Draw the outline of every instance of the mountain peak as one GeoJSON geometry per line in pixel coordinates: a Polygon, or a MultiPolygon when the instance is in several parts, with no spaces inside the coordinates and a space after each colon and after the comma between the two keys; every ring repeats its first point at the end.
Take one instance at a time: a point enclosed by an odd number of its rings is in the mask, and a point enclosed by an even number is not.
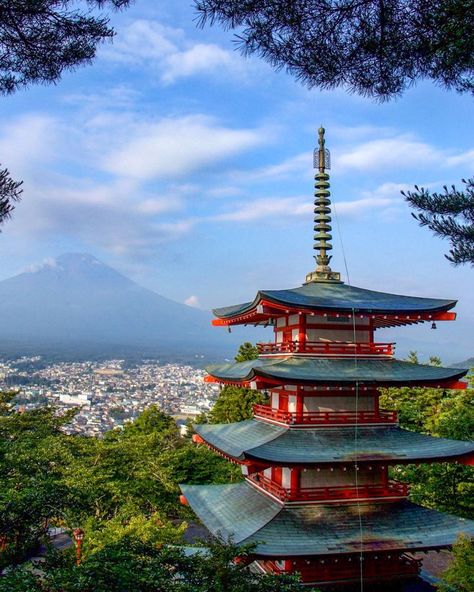
{"type": "Polygon", "coordinates": [[[40,264],[32,265],[25,269],[25,273],[35,273],[53,271],[59,272],[72,271],[89,268],[95,266],[108,267],[92,255],[87,253],[67,253],[56,257],[44,259],[40,264]]]}
{"type": "Polygon", "coordinates": [[[88,253],[66,253],[56,257],[53,261],[60,265],[81,264],[103,265],[104,264],[94,256],[88,253]]]}
{"type": "Polygon", "coordinates": [[[46,260],[36,268],[0,282],[0,302],[2,306],[2,340],[9,339],[17,343],[27,343],[29,348],[52,343],[60,350],[64,344],[103,344],[106,352],[106,344],[142,351],[144,347],[151,351],[194,351],[229,348],[232,339],[211,328],[210,314],[168,299],[141,286],[88,253],[66,253],[55,258],[46,260]]]}

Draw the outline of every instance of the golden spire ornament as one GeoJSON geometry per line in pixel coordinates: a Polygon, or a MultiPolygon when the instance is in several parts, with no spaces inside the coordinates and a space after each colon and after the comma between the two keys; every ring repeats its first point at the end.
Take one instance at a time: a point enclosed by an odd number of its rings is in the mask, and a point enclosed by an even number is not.
{"type": "Polygon", "coordinates": [[[331,202],[329,198],[330,194],[329,174],[325,171],[330,169],[330,155],[329,150],[325,148],[325,129],[321,126],[318,131],[318,139],[319,149],[314,149],[314,166],[317,170],[315,177],[314,225],[314,250],[318,253],[315,256],[317,266],[315,271],[306,275],[306,283],[317,282],[340,282],[340,274],[332,271],[329,265],[332,257],[327,252],[332,250],[331,239],[332,241],[331,229],[331,202]]]}

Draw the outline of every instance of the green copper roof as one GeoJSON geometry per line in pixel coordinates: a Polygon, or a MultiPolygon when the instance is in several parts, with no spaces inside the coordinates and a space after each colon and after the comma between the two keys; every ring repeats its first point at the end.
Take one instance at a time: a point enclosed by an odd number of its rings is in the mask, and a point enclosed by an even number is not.
{"type": "Polygon", "coordinates": [[[181,485],[181,489],[192,508],[213,535],[231,536],[237,544],[257,543],[257,555],[273,557],[321,555],[359,552],[361,548],[358,507],[360,510],[362,526],[362,551],[378,551],[432,549],[450,546],[461,532],[474,534],[474,522],[418,506],[406,501],[391,503],[368,503],[340,505],[335,504],[304,506],[281,506],[248,484],[244,482],[230,485],[192,486],[181,485]]]}
{"type": "MultiPolygon", "coordinates": [[[[242,422],[227,424],[203,424],[194,426],[197,433],[207,442],[224,453],[239,460],[250,459],[257,459],[265,462],[286,464],[336,463],[351,462],[355,461],[355,427],[349,427],[289,429],[256,420],[247,420],[242,422]]],[[[379,426],[375,427],[357,427],[357,456],[359,460],[381,461],[385,460],[411,462],[418,460],[447,460],[474,453],[474,443],[438,438],[405,430],[395,426],[379,426]]]]}
{"type": "Polygon", "coordinates": [[[324,283],[312,282],[296,288],[283,290],[260,290],[253,301],[237,305],[215,309],[214,314],[222,319],[246,313],[259,304],[262,299],[287,306],[330,311],[353,311],[363,313],[374,313],[387,314],[399,312],[412,313],[446,311],[454,307],[457,301],[453,300],[424,298],[392,294],[353,287],[343,283],[324,283]]]}
{"type": "Polygon", "coordinates": [[[362,382],[367,383],[402,384],[431,383],[435,385],[445,380],[460,378],[466,374],[468,370],[456,368],[445,368],[411,363],[388,358],[380,359],[336,359],[300,357],[264,357],[244,362],[210,366],[205,370],[215,378],[232,382],[251,381],[257,376],[282,380],[286,383],[299,382],[321,383],[362,382]]]}

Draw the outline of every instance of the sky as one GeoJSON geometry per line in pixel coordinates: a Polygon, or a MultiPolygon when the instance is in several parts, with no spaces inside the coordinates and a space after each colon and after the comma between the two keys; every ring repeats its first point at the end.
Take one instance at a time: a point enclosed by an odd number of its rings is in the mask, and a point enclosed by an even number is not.
{"type": "MultiPolygon", "coordinates": [[[[331,156],[331,189],[336,215],[333,220],[333,269],[342,272],[344,280],[361,287],[404,294],[459,299],[457,323],[439,323],[437,332],[427,326],[404,329],[404,350],[415,348],[423,355],[440,353],[447,362],[474,356],[474,285],[472,267],[453,267],[444,257],[448,244],[417,225],[399,192],[416,184],[438,190],[472,174],[474,162],[474,123],[471,98],[422,82],[393,102],[380,103],[339,90],[324,92],[309,90],[283,71],[277,72],[259,58],[242,58],[230,33],[217,27],[198,28],[191,2],[137,0],[128,10],[110,15],[117,36],[102,46],[93,64],[64,75],[57,85],[32,87],[0,100],[0,162],[24,183],[24,197],[0,235],[0,280],[67,252],[89,252],[144,286],[177,301],[205,309],[251,300],[258,289],[298,287],[314,266],[312,246],[313,150],[317,142],[317,128],[323,123],[331,156]]],[[[401,334],[392,331],[387,340],[401,334]]]]}

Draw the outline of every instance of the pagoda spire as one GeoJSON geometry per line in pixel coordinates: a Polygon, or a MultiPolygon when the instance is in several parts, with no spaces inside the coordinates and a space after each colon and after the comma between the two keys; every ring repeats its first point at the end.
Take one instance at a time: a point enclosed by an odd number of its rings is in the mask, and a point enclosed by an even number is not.
{"type": "Polygon", "coordinates": [[[314,256],[317,265],[316,270],[307,274],[306,279],[306,283],[317,282],[340,282],[340,273],[332,271],[329,265],[331,257],[328,253],[332,248],[331,224],[330,192],[329,175],[326,171],[330,169],[330,155],[329,150],[325,148],[325,129],[321,126],[318,131],[318,138],[319,148],[314,150],[314,166],[317,170],[315,177],[314,225],[314,249],[318,255],[314,256]]]}

